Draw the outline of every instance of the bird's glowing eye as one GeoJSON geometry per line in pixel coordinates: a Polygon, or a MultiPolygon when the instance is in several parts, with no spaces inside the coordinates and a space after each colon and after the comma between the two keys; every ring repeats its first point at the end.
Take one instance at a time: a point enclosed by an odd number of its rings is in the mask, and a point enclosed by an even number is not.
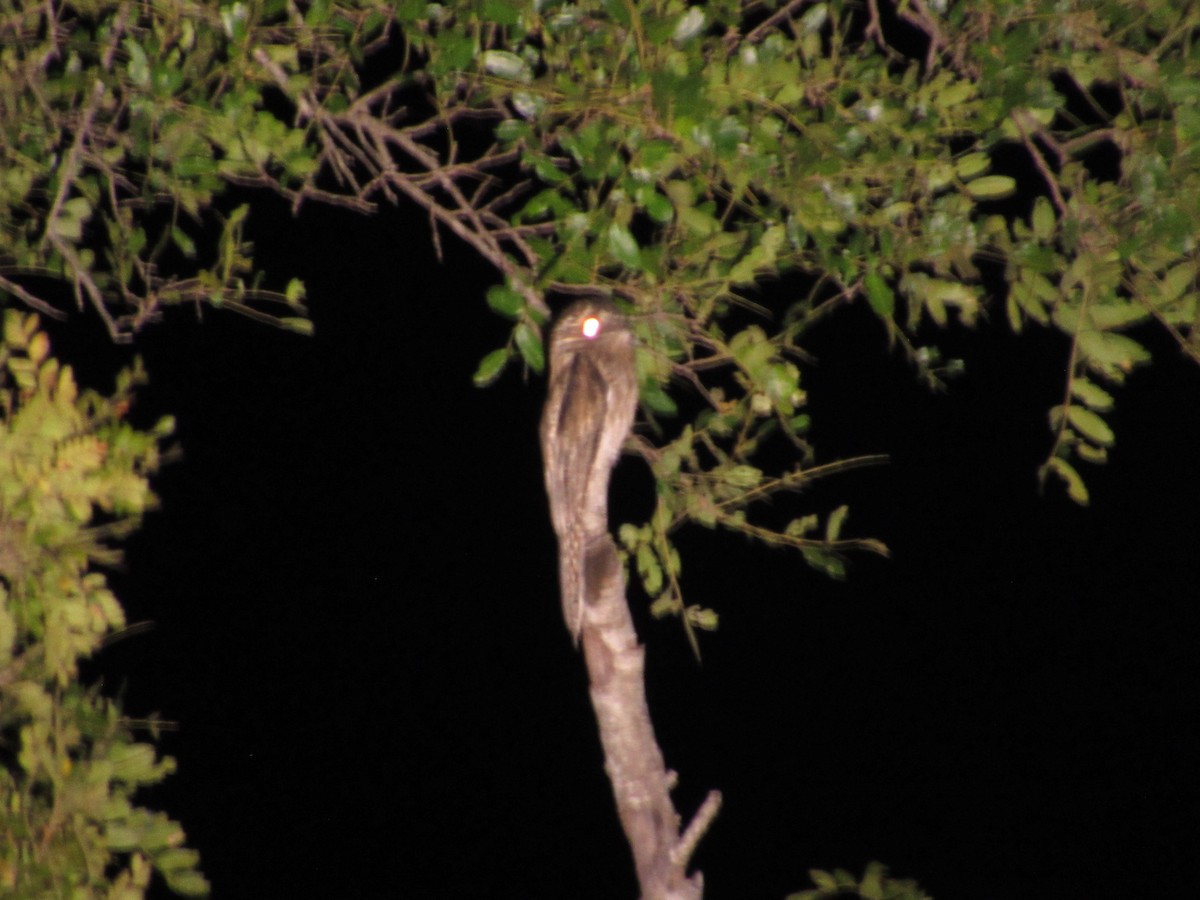
{"type": "Polygon", "coordinates": [[[583,336],[590,339],[595,337],[600,333],[601,327],[601,323],[599,318],[595,316],[589,316],[583,320],[581,327],[581,332],[583,336]]]}

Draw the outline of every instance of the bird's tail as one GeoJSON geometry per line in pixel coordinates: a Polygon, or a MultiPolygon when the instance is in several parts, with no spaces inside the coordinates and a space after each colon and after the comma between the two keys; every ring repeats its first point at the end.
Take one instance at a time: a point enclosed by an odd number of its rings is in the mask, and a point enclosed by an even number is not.
{"type": "Polygon", "coordinates": [[[581,634],[584,600],[583,545],[582,536],[577,529],[568,529],[567,534],[563,536],[560,551],[560,585],[564,619],[568,630],[576,647],[579,643],[581,634]]]}

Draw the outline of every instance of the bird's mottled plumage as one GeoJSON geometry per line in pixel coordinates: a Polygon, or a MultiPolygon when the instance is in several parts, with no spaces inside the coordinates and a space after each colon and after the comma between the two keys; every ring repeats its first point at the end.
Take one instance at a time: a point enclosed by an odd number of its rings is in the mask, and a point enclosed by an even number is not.
{"type": "Polygon", "coordinates": [[[540,428],[546,482],[552,521],[559,542],[560,580],[564,615],[569,632],[578,644],[585,600],[584,558],[591,541],[607,532],[607,495],[609,476],[635,418],[638,396],[633,337],[625,319],[611,302],[598,298],[577,301],[564,311],[552,329],[549,341],[549,388],[540,428]]]}

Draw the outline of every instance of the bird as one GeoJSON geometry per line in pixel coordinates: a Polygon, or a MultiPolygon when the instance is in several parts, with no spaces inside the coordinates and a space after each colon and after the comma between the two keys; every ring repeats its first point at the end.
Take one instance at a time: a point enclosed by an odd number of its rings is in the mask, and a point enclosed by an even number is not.
{"type": "Polygon", "coordinates": [[[610,475],[633,424],[638,404],[638,383],[635,361],[635,341],[627,320],[610,300],[592,297],[576,301],[561,312],[551,330],[548,344],[549,384],[539,431],[552,524],[558,538],[560,587],[565,623],[576,647],[580,641],[586,593],[584,561],[591,542],[607,534],[607,495],[610,475]]]}

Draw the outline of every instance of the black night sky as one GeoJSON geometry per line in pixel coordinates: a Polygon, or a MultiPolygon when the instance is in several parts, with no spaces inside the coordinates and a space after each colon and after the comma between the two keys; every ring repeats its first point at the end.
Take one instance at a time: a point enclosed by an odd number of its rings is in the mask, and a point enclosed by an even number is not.
{"type": "MultiPolygon", "coordinates": [[[[178,311],[137,343],[153,380],[138,401],[145,422],[173,412],[184,457],[156,478],[162,509],[148,517],[113,580],[131,621],[154,620],[154,629],[103,650],[97,670],[135,716],[157,711],[180,726],[162,741],[181,769],[145,800],[181,819],[218,897],[635,898],[636,886],[605,778],[583,670],[560,621],[553,545],[535,435],[544,383],[514,369],[487,391],[470,384],[478,358],[504,341],[508,327],[483,302],[492,273],[449,239],[437,266],[424,218],[410,210],[363,219],[315,208],[296,220],[269,198],[248,223],[262,265],[281,285],[292,272],[307,280],[317,335],[306,340],[225,313],[178,311]]],[[[1200,506],[1200,372],[1162,337],[1145,335],[1158,361],[1118,392],[1117,441],[1109,466],[1086,471],[1093,506],[1076,509],[1055,484],[1039,496],[1035,473],[1050,444],[1045,411],[1061,395],[1065,346],[1046,331],[1014,338],[1002,320],[948,332],[942,345],[969,366],[946,395],[927,393],[866,310],[850,308],[823,324],[811,347],[819,363],[806,369],[819,462],[862,453],[889,453],[891,465],[847,473],[801,499],[823,511],[850,502],[849,531],[885,540],[894,558],[854,557],[846,583],[829,582],[794,555],[702,529],[683,534],[684,592],[722,615],[697,667],[676,621],[655,622],[633,601],[648,653],[650,706],[685,816],[711,787],[723,790],[726,804],[697,856],[713,900],[777,898],[808,885],[808,868],[861,870],[873,858],[945,898],[1200,897],[1197,869],[1197,670],[1196,511],[1200,506]]],[[[102,388],[126,350],[108,347],[96,321],[54,328],[59,352],[102,388]]],[[[618,467],[612,504],[630,521],[650,512],[652,484],[638,459],[618,467]]]]}

